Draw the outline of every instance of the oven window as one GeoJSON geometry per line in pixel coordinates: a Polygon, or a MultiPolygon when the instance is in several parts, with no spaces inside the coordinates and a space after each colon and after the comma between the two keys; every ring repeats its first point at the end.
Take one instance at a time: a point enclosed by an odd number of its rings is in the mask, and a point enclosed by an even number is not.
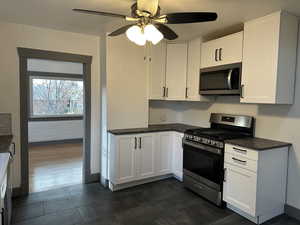
{"type": "Polygon", "coordinates": [[[186,145],[184,145],[184,150],[183,165],[184,169],[185,169],[197,175],[207,179],[215,183],[220,184],[222,183],[223,160],[223,156],[209,152],[186,145]]]}

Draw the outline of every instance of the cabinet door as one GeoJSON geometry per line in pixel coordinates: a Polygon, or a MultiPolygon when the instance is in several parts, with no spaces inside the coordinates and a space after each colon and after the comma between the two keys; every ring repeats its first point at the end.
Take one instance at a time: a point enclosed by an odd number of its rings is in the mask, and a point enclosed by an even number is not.
{"type": "Polygon", "coordinates": [[[107,45],[107,111],[108,129],[124,129],[142,127],[148,127],[148,95],[147,72],[145,52],[145,48],[137,45],[128,40],[125,35],[119,35],[121,36],[110,38],[108,36],[107,45]]]}
{"type": "Polygon", "coordinates": [[[205,68],[212,67],[218,65],[217,60],[217,53],[219,46],[218,46],[216,41],[214,39],[213,41],[209,41],[204,43],[202,43],[201,48],[201,68],[205,68]]]}
{"type": "Polygon", "coordinates": [[[224,65],[243,62],[242,61],[243,55],[243,32],[239,32],[234,34],[226,36],[222,38],[218,39],[217,44],[219,47],[218,56],[218,60],[217,64],[220,65],[224,65]]]}
{"type": "Polygon", "coordinates": [[[244,40],[242,82],[242,91],[241,102],[246,103],[287,104],[292,104],[294,99],[294,86],[296,58],[298,23],[298,19],[295,17],[281,12],[277,12],[270,15],[250,21],[245,23],[244,28],[244,40]]]}
{"type": "Polygon", "coordinates": [[[208,98],[203,96],[199,94],[200,78],[200,64],[201,58],[200,60],[201,50],[201,39],[199,38],[197,39],[191,40],[188,44],[188,61],[187,74],[187,78],[186,85],[187,83],[186,90],[186,99],[190,101],[208,101],[208,98]]]}
{"type": "Polygon", "coordinates": [[[267,17],[263,20],[256,20],[245,23],[244,55],[244,58],[242,76],[242,88],[243,86],[241,102],[250,103],[275,103],[276,77],[277,58],[279,30],[279,20],[277,21],[272,17],[267,17]],[[259,54],[256,53],[259,48],[259,54]]]}
{"type": "Polygon", "coordinates": [[[136,180],[137,175],[136,170],[137,172],[137,165],[136,152],[138,151],[136,138],[133,136],[119,136],[117,139],[118,143],[116,147],[117,153],[117,155],[115,159],[116,160],[115,164],[118,169],[115,171],[116,175],[116,180],[117,184],[125,183],[128,182],[136,180]]]}
{"type": "Polygon", "coordinates": [[[243,53],[243,32],[233,34],[218,39],[203,43],[202,45],[201,58],[201,68],[205,68],[210,67],[230,64],[243,62],[242,61],[243,53]]]}
{"type": "Polygon", "coordinates": [[[172,167],[171,163],[172,159],[172,132],[164,132],[156,134],[156,157],[155,155],[156,163],[156,174],[158,175],[162,175],[167,174],[172,172],[172,167]]]}
{"type": "Polygon", "coordinates": [[[166,70],[166,43],[163,41],[156,45],[150,45],[149,48],[149,79],[149,99],[163,99],[164,97],[164,93],[166,70]]]}
{"type": "Polygon", "coordinates": [[[166,84],[167,92],[166,90],[167,99],[172,100],[185,100],[186,90],[187,63],[187,45],[186,43],[182,43],[180,44],[168,44],[167,47],[167,51],[166,74],[166,84]]]}
{"type": "Polygon", "coordinates": [[[139,164],[139,170],[138,177],[139,179],[143,179],[155,176],[155,135],[151,133],[149,134],[139,135],[138,138],[138,159],[137,164],[139,164]]]}
{"type": "Polygon", "coordinates": [[[183,175],[183,154],[182,141],[183,135],[184,134],[175,132],[173,138],[174,136],[173,142],[174,146],[173,147],[172,167],[173,173],[175,176],[177,178],[182,181],[183,175]]]}
{"type": "Polygon", "coordinates": [[[223,200],[228,203],[254,217],[256,216],[256,210],[257,178],[257,174],[253,172],[225,163],[224,167],[225,169],[225,177],[223,187],[223,200]]]}

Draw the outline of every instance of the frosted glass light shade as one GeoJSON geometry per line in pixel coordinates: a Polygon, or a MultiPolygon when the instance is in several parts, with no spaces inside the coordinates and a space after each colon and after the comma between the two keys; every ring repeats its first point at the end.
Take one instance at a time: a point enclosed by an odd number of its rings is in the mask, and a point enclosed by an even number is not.
{"type": "Polygon", "coordinates": [[[142,30],[139,26],[135,25],[131,27],[126,31],[126,34],[129,40],[130,40],[138,45],[142,46],[146,44],[146,38],[144,34],[143,35],[142,30]]]}
{"type": "Polygon", "coordinates": [[[151,24],[149,24],[145,26],[144,30],[144,34],[146,38],[146,40],[150,41],[155,45],[161,41],[164,37],[162,33],[153,25],[151,24]]]}

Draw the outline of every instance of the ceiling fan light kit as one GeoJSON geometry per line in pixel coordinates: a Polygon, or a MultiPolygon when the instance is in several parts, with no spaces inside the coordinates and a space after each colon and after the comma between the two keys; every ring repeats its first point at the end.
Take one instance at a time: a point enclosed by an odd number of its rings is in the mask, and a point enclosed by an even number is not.
{"type": "Polygon", "coordinates": [[[138,45],[142,46],[146,44],[146,41],[148,41],[155,45],[161,41],[164,37],[162,33],[153,25],[151,24],[149,24],[145,26],[134,25],[127,29],[126,34],[128,39],[138,45]]]}
{"type": "Polygon", "coordinates": [[[146,38],[142,31],[141,27],[138,26],[138,25],[135,25],[131,26],[128,30],[127,28],[126,34],[128,39],[138,45],[142,46],[146,44],[146,38]]]}
{"type": "Polygon", "coordinates": [[[160,15],[160,7],[158,4],[158,0],[137,0],[137,3],[134,3],[131,8],[131,17],[123,15],[112,13],[104,12],[82,9],[73,9],[73,11],[90,14],[94,14],[98,15],[115,17],[124,19],[131,22],[136,22],[136,25],[128,25],[124,26],[113,32],[108,35],[111,36],[116,36],[125,33],[130,41],[142,46],[148,41],[155,45],[161,41],[164,38],[168,40],[174,40],[178,38],[178,35],[171,29],[164,24],[176,24],[193,23],[213,21],[217,20],[217,14],[209,12],[194,12],[172,13],[164,15],[160,15]]]}
{"type": "Polygon", "coordinates": [[[145,26],[144,30],[144,34],[147,40],[148,41],[152,42],[152,44],[156,45],[158,43],[164,38],[163,34],[153,25],[151,24],[149,24],[145,26]]]}

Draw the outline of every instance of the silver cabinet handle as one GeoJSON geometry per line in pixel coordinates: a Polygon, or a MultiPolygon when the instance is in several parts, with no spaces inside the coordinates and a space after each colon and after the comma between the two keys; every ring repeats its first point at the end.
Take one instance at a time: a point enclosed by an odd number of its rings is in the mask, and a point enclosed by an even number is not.
{"type": "Polygon", "coordinates": [[[161,97],[166,97],[166,87],[163,87],[163,96],[161,97]]]}
{"type": "Polygon", "coordinates": [[[219,61],[222,61],[222,48],[220,48],[219,51],[219,61]]]}
{"type": "Polygon", "coordinates": [[[226,182],[226,176],[227,168],[224,168],[223,174],[224,172],[223,178],[223,182],[226,182]]]}
{"type": "Polygon", "coordinates": [[[134,149],[137,149],[137,137],[135,137],[135,142],[134,149]]]}
{"type": "Polygon", "coordinates": [[[244,85],[242,83],[241,88],[241,98],[244,98],[244,85]]]}
{"type": "Polygon", "coordinates": [[[218,61],[218,49],[215,49],[215,61],[218,61]]]}
{"type": "Polygon", "coordinates": [[[139,137],[139,149],[143,148],[142,147],[142,139],[143,138],[139,137]]]}
{"type": "Polygon", "coordinates": [[[10,158],[13,159],[16,153],[16,146],[15,142],[12,142],[13,149],[12,152],[10,151],[9,150],[10,158]]]}
{"type": "Polygon", "coordinates": [[[232,161],[233,159],[234,161],[245,165],[246,163],[247,165],[247,161],[241,160],[234,157],[232,157],[232,161]]]}
{"type": "Polygon", "coordinates": [[[168,88],[166,88],[166,96],[164,97],[168,97],[168,88]]]}
{"type": "Polygon", "coordinates": [[[233,148],[235,151],[240,153],[247,154],[247,150],[242,149],[234,147],[233,148]]]}

